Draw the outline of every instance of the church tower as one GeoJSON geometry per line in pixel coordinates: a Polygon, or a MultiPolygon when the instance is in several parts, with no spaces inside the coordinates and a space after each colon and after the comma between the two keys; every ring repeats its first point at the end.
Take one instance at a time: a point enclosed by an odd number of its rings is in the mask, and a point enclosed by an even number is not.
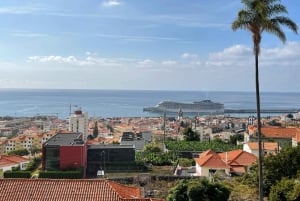
{"type": "Polygon", "coordinates": [[[178,121],[182,121],[183,119],[183,112],[181,108],[179,108],[178,117],[178,121]]]}

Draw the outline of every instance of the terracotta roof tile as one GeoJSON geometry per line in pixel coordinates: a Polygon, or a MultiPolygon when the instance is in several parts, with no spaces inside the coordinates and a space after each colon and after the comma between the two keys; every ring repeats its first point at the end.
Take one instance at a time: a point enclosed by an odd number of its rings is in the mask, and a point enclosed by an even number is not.
{"type": "Polygon", "coordinates": [[[27,159],[21,156],[15,155],[8,156],[2,155],[4,156],[0,156],[0,167],[11,166],[9,165],[14,165],[24,162],[29,162],[29,159],[27,159]]]}
{"type": "Polygon", "coordinates": [[[84,201],[127,201],[145,201],[156,200],[154,199],[150,199],[138,197],[134,198],[130,198],[132,192],[134,197],[137,196],[138,191],[138,187],[128,187],[118,184],[104,180],[86,180],[88,179],[73,180],[61,179],[63,180],[51,179],[1,179],[0,182],[0,200],[20,201],[18,200],[27,201],[37,200],[42,201],[48,200],[63,201],[75,201],[79,200],[84,201]]]}
{"type": "MultiPolygon", "coordinates": [[[[263,142],[262,145],[265,151],[266,150],[272,151],[276,151],[278,150],[278,146],[279,146],[277,142],[263,142]]],[[[258,150],[258,142],[249,142],[247,143],[250,149],[254,150],[258,150]]]]}
{"type": "Polygon", "coordinates": [[[245,167],[243,166],[234,166],[230,168],[230,172],[241,173],[245,173],[246,171],[245,167]]]}
{"type": "Polygon", "coordinates": [[[232,151],[221,153],[219,155],[222,159],[222,160],[226,162],[227,160],[227,164],[231,166],[237,166],[235,165],[242,166],[248,166],[252,164],[257,161],[257,157],[255,155],[242,150],[234,150],[232,151]]]}
{"type": "Polygon", "coordinates": [[[210,150],[207,152],[203,152],[204,156],[201,154],[200,153],[200,158],[196,158],[195,160],[198,165],[201,166],[207,167],[220,168],[228,168],[228,167],[221,159],[216,153],[210,150]]]}
{"type": "Polygon", "coordinates": [[[296,135],[299,131],[299,129],[297,128],[287,128],[269,127],[263,127],[262,129],[262,133],[265,137],[272,138],[291,138],[296,137],[296,135]]]}

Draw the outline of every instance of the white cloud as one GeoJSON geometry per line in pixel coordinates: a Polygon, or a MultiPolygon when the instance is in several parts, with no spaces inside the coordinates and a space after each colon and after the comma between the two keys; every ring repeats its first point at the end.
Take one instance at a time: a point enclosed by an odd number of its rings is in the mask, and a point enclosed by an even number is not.
{"type": "Polygon", "coordinates": [[[230,67],[234,68],[238,67],[247,66],[251,63],[253,59],[252,54],[253,56],[252,50],[251,48],[241,45],[235,45],[228,48],[225,48],[223,51],[214,53],[210,53],[209,56],[208,60],[205,62],[207,66],[224,67],[230,67]]]}
{"type": "Polygon", "coordinates": [[[279,48],[280,47],[278,47],[270,49],[265,49],[265,48],[261,50],[261,61],[266,65],[276,65],[280,64],[282,66],[299,66],[300,62],[300,43],[298,42],[289,42],[279,48]]]}
{"type": "Polygon", "coordinates": [[[168,37],[164,37],[148,36],[130,35],[125,35],[107,34],[96,34],[97,37],[107,38],[116,39],[120,39],[134,41],[148,41],[161,40],[172,41],[179,40],[178,38],[168,37]]]}
{"type": "Polygon", "coordinates": [[[33,62],[50,63],[52,62],[57,63],[63,63],[77,65],[82,66],[87,65],[91,65],[95,64],[94,58],[88,57],[84,59],[79,59],[74,56],[63,57],[61,56],[32,56],[28,58],[28,62],[33,62]]]}
{"type": "Polygon", "coordinates": [[[200,57],[196,54],[184,53],[181,55],[181,58],[186,59],[197,59],[200,57]]]}
{"type": "MultiPolygon", "coordinates": [[[[95,53],[87,52],[80,56],[56,56],[52,55],[48,56],[33,56],[28,58],[28,63],[24,65],[14,65],[8,70],[4,70],[0,80],[5,86],[9,86],[10,82],[6,80],[12,80],[16,68],[24,73],[28,73],[26,79],[30,80],[38,86],[46,86],[43,80],[47,79],[48,83],[54,83],[57,79],[57,73],[59,69],[61,80],[56,83],[65,86],[64,78],[71,75],[79,79],[85,80],[87,88],[98,86],[110,88],[110,80],[114,80],[113,85],[117,88],[122,87],[135,88],[135,86],[146,89],[148,84],[152,80],[161,80],[152,84],[151,87],[167,87],[189,88],[191,84],[195,87],[206,87],[212,90],[253,90],[254,68],[254,56],[251,47],[240,45],[234,45],[221,51],[209,54],[207,58],[200,58],[197,54],[191,53],[184,53],[168,60],[158,60],[151,58],[140,59],[132,58],[110,58],[102,57],[95,53]],[[35,72],[34,75],[45,76],[38,81],[30,72],[35,72]],[[187,76],[191,82],[185,85],[187,76]],[[129,76],[131,81],[127,82],[129,76]],[[11,77],[7,75],[11,73],[11,77]]],[[[297,83],[297,75],[299,75],[300,57],[300,43],[296,42],[290,42],[285,45],[273,48],[262,48],[259,61],[262,85],[262,90],[276,91],[276,87],[281,90],[287,89],[291,90],[295,90],[299,87],[297,83]],[[283,83],[289,83],[285,87],[283,83]],[[288,87],[292,84],[293,88],[288,87]]],[[[7,67],[3,63],[0,67],[7,67]]],[[[74,82],[74,86],[81,87],[74,82]]],[[[71,83],[69,87],[73,87],[71,83]]]]}
{"type": "Polygon", "coordinates": [[[17,37],[23,37],[30,38],[41,37],[45,37],[48,35],[44,34],[37,33],[23,32],[14,32],[10,35],[17,37]]]}
{"type": "Polygon", "coordinates": [[[155,63],[153,60],[149,59],[144,59],[146,60],[139,61],[138,64],[139,66],[144,67],[152,67],[155,63]]]}
{"type": "Polygon", "coordinates": [[[177,62],[172,60],[168,60],[166,61],[162,61],[161,64],[165,66],[173,66],[177,65],[177,62]]]}
{"type": "Polygon", "coordinates": [[[102,6],[105,7],[112,7],[121,5],[121,2],[117,0],[105,0],[107,1],[103,1],[102,6]]]}
{"type": "Polygon", "coordinates": [[[33,7],[0,7],[0,14],[29,14],[34,12],[40,9],[33,7]]]}

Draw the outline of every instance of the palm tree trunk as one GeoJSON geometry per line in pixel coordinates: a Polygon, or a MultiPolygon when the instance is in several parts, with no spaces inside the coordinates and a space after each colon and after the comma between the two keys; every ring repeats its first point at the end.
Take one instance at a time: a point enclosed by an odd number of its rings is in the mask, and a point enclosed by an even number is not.
{"type": "Polygon", "coordinates": [[[256,50],[255,55],[255,70],[256,76],[255,74],[256,84],[256,98],[257,114],[257,118],[258,136],[258,146],[259,150],[258,159],[258,169],[259,173],[258,177],[259,181],[259,201],[263,201],[263,171],[262,164],[263,158],[262,151],[262,142],[261,123],[260,102],[260,97],[259,82],[259,78],[258,59],[258,53],[256,50]]]}

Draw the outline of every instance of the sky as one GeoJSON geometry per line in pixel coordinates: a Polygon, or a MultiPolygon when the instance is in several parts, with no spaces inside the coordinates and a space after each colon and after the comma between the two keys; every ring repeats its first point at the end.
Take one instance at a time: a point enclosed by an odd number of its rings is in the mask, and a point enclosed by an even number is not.
{"type": "MultiPolygon", "coordinates": [[[[254,59],[251,34],[245,30],[232,31],[231,24],[236,18],[238,11],[244,7],[239,0],[150,0],[53,0],[49,1],[39,0],[11,0],[0,2],[0,88],[78,89],[114,89],[137,90],[186,90],[209,91],[255,91],[255,76],[254,59]]],[[[284,44],[276,37],[267,33],[262,34],[261,51],[259,59],[260,71],[260,91],[288,92],[299,92],[300,86],[299,78],[300,72],[300,37],[284,27],[287,39],[284,44]]],[[[300,26],[300,16],[298,12],[300,5],[300,0],[281,0],[289,12],[287,16],[300,26]]]]}

